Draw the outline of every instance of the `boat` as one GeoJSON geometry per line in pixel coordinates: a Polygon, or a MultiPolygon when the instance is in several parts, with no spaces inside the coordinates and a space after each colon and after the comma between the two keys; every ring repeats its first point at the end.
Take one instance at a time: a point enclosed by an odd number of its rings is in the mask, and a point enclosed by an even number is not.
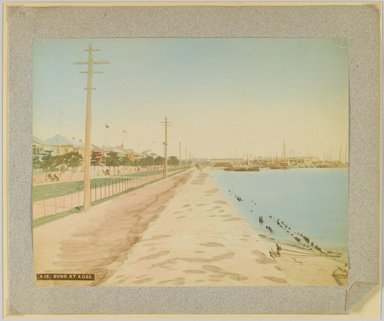
{"type": "Polygon", "coordinates": [[[234,171],[243,172],[258,171],[261,169],[257,166],[240,166],[236,167],[233,166],[229,167],[223,169],[226,171],[234,171]]]}

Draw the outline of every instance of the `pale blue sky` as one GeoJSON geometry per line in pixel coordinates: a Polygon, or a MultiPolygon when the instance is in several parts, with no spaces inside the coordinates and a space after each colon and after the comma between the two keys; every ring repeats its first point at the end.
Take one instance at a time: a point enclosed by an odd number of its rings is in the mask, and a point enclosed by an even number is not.
{"type": "Polygon", "coordinates": [[[92,142],[97,145],[116,145],[122,143],[122,131],[126,130],[125,145],[136,150],[150,149],[158,153],[162,153],[163,130],[160,123],[166,115],[172,122],[169,132],[169,153],[178,155],[178,141],[197,157],[230,157],[237,151],[238,156],[249,152],[254,155],[281,154],[284,139],[288,150],[294,148],[296,152],[315,154],[322,157],[324,152],[331,152],[338,159],[340,143],[344,148],[348,141],[348,89],[347,50],[345,41],[328,39],[194,38],[118,38],[112,39],[41,39],[34,42],[33,102],[34,114],[34,136],[45,139],[59,133],[68,138],[84,139],[86,88],[86,74],[79,73],[86,66],[74,65],[74,61],[86,60],[88,53],[84,51],[90,43],[101,51],[95,53],[95,60],[108,60],[110,65],[99,65],[96,69],[105,72],[94,76],[93,115],[92,142]],[[104,130],[104,124],[110,125],[110,129],[104,130]]]}

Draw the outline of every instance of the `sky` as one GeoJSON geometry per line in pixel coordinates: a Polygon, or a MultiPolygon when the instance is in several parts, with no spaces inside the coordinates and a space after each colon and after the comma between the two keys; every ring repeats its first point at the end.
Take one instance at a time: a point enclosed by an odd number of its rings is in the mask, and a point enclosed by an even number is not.
{"type": "Polygon", "coordinates": [[[310,155],[338,159],[341,145],[343,157],[348,141],[348,45],[343,39],[298,38],[90,38],[86,39],[34,39],[33,72],[33,135],[43,140],[59,134],[73,141],[84,141],[87,74],[79,73],[86,70],[86,65],[78,65],[73,62],[87,60],[87,49],[90,44],[99,50],[94,53],[94,60],[110,62],[95,66],[95,70],[104,72],[94,75],[92,101],[92,143],[99,146],[121,144],[136,151],[150,150],[158,154],[163,154],[164,128],[161,123],[167,115],[171,123],[168,132],[169,155],[179,155],[179,141],[182,147],[182,157],[191,154],[195,157],[212,158],[271,156],[281,156],[285,141],[286,155],[310,155]]]}

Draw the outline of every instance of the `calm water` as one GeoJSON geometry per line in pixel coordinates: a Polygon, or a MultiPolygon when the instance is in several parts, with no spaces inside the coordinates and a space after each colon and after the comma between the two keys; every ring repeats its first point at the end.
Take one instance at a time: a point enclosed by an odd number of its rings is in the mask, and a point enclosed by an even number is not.
{"type": "Polygon", "coordinates": [[[220,170],[212,170],[211,172],[215,180],[231,202],[254,228],[263,234],[272,236],[281,241],[296,242],[287,233],[268,217],[270,215],[276,219],[282,220],[294,231],[304,234],[321,247],[347,249],[347,217],[348,195],[348,169],[290,169],[288,170],[262,170],[258,172],[228,172],[220,170]],[[273,228],[273,234],[269,233],[265,228],[266,224],[273,228]],[[259,216],[264,216],[264,225],[260,224],[258,220],[259,216]],[[238,201],[234,195],[240,196],[243,201],[238,201]]]}

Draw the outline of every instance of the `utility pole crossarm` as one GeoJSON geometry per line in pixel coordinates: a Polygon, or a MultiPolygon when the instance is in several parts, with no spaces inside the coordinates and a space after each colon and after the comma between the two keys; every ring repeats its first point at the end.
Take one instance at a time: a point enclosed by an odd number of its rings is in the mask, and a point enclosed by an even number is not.
{"type": "MultiPolygon", "coordinates": [[[[101,74],[104,72],[98,71],[93,71],[93,74],[101,74]]],[[[80,71],[80,73],[88,74],[87,73],[89,72],[87,71],[80,71]]]]}

